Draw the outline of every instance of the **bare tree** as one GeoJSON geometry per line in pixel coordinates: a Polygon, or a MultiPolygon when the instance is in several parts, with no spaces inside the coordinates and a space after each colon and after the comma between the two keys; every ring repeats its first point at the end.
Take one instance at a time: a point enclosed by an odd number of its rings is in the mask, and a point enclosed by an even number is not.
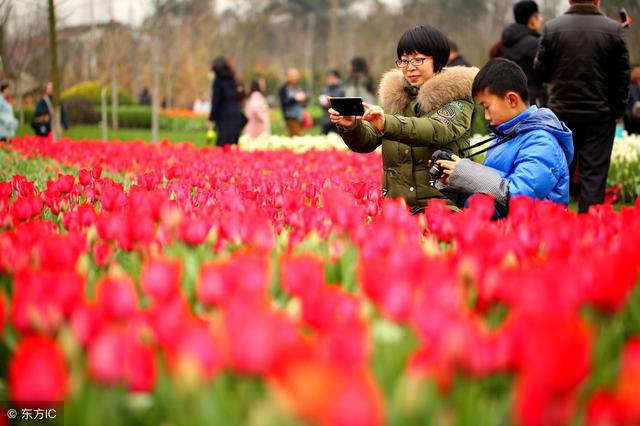
{"type": "Polygon", "coordinates": [[[58,66],[57,43],[57,35],[56,26],[55,7],[54,0],[48,0],[49,33],[51,61],[51,78],[54,88],[54,92],[52,96],[52,102],[53,108],[51,120],[52,122],[52,126],[53,140],[56,140],[60,133],[60,110],[59,106],[60,94],[60,79],[58,66]]]}
{"type": "Polygon", "coordinates": [[[6,58],[5,51],[5,37],[7,29],[7,24],[12,13],[13,8],[13,4],[12,0],[0,0],[0,58],[6,58]]]}

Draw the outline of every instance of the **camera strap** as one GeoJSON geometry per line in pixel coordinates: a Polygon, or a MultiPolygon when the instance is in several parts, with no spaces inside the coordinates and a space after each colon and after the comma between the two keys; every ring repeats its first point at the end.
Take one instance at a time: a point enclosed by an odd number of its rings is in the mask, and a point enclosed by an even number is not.
{"type": "Polygon", "coordinates": [[[473,149],[481,146],[493,141],[497,139],[496,134],[488,138],[468,147],[461,149],[461,153],[465,155],[465,158],[471,158],[486,152],[503,144],[514,138],[516,136],[516,132],[514,131],[505,137],[497,143],[493,145],[487,147],[479,151],[469,155],[466,155],[469,152],[473,149]]]}

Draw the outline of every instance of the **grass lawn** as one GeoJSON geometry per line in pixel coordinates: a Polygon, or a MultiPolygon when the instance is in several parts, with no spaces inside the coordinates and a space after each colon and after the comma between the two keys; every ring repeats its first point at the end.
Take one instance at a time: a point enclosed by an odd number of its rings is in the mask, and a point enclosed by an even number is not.
{"type": "MultiPolygon", "coordinates": [[[[168,140],[171,142],[182,142],[187,141],[199,146],[207,145],[206,131],[202,130],[173,130],[159,129],[159,138],[168,140]]],[[[151,129],[129,128],[123,128],[116,131],[109,129],[107,136],[109,140],[119,139],[120,140],[136,140],[140,139],[148,142],[151,141],[151,129]]],[[[72,139],[102,139],[102,131],[100,125],[75,125],[71,122],[71,127],[69,131],[63,133],[63,135],[72,139]]],[[[288,135],[280,109],[276,108],[272,112],[271,130],[273,135],[288,135]]],[[[318,106],[307,108],[314,119],[314,127],[302,133],[306,135],[317,135],[321,133],[321,123],[323,112],[318,106]]],[[[18,127],[16,135],[33,134],[31,127],[28,124],[18,127]]]]}
{"type": "MultiPolygon", "coordinates": [[[[187,141],[192,143],[197,146],[202,146],[207,145],[206,132],[189,130],[180,131],[166,130],[159,130],[159,135],[160,139],[166,139],[172,142],[182,142],[187,141]]],[[[118,140],[136,140],[140,139],[148,142],[151,141],[151,129],[120,129],[116,131],[108,130],[108,140],[120,139],[118,140]]],[[[102,139],[102,129],[98,126],[79,125],[71,127],[69,131],[63,133],[63,135],[72,139],[102,139]]],[[[286,131],[283,124],[275,122],[273,126],[273,134],[280,135],[286,135],[286,131]]],[[[33,130],[28,126],[22,126],[17,129],[16,135],[33,134],[33,130]]],[[[316,126],[303,134],[314,135],[320,134],[320,127],[316,126]]]]}
{"type": "MultiPolygon", "coordinates": [[[[160,130],[159,135],[160,139],[167,139],[172,142],[179,142],[188,141],[198,146],[206,145],[206,133],[198,131],[174,131],[160,130]]],[[[102,139],[102,132],[101,128],[97,126],[80,125],[71,127],[69,131],[64,132],[63,136],[73,139],[102,139]]],[[[116,131],[109,130],[108,135],[109,140],[119,139],[120,140],[136,140],[140,139],[148,142],[151,141],[151,130],[143,129],[120,129],[116,131]]],[[[33,134],[32,129],[26,125],[17,129],[17,135],[33,134]]]]}

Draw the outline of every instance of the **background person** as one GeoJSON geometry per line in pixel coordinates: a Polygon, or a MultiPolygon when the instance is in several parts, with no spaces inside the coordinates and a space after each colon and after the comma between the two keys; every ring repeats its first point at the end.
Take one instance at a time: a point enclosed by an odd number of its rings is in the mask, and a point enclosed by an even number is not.
{"type": "Polygon", "coordinates": [[[449,42],[450,48],[450,52],[449,59],[447,65],[448,67],[457,66],[470,66],[470,64],[463,56],[459,51],[458,45],[454,41],[450,39],[449,42]]]}
{"type": "Polygon", "coordinates": [[[542,23],[539,12],[538,6],[534,0],[523,0],[516,3],[513,8],[513,14],[515,22],[505,28],[502,35],[502,49],[501,56],[505,58],[513,61],[521,67],[527,76],[529,97],[530,105],[545,106],[547,102],[547,97],[545,88],[541,80],[534,72],[534,61],[537,51],[542,23]]]}
{"type": "Polygon", "coordinates": [[[17,125],[18,127],[18,122],[14,115],[13,108],[11,104],[12,98],[12,93],[11,86],[5,82],[0,85],[0,140],[5,141],[15,136],[17,125]]]}
{"type": "Polygon", "coordinates": [[[575,155],[571,167],[572,179],[578,171],[580,178],[579,193],[579,212],[586,213],[590,206],[604,202],[606,185],[617,119],[621,118],[628,104],[629,90],[629,54],[622,27],[619,23],[605,16],[599,8],[600,0],[570,0],[570,8],[566,13],[546,23],[543,28],[534,67],[543,81],[551,83],[548,106],[572,130],[575,155]]]}
{"type": "Polygon", "coordinates": [[[345,96],[350,97],[361,97],[365,103],[375,104],[377,101],[374,91],[373,79],[371,77],[367,61],[361,57],[355,57],[350,61],[349,68],[349,74],[345,83],[345,96]]]}
{"type": "Polygon", "coordinates": [[[248,120],[247,124],[245,128],[245,133],[254,139],[263,136],[268,136],[271,134],[270,109],[267,100],[265,96],[266,92],[266,81],[262,78],[257,78],[252,81],[250,85],[250,91],[248,99],[245,105],[245,114],[248,120]]]}
{"type": "MultiPolygon", "coordinates": [[[[37,135],[45,137],[48,136],[52,128],[53,105],[52,98],[54,89],[53,84],[50,80],[45,86],[45,92],[42,98],[39,99],[35,107],[34,118],[32,122],[32,127],[37,135]]],[[[68,130],[69,128],[63,103],[60,100],[59,104],[60,116],[60,123],[64,130],[68,130]]]]}
{"type": "Polygon", "coordinates": [[[640,65],[636,64],[631,68],[630,81],[630,98],[623,117],[625,130],[630,134],[640,134],[640,65]]]}
{"type": "Polygon", "coordinates": [[[209,114],[211,109],[211,103],[207,97],[207,93],[201,93],[194,101],[192,109],[194,114],[198,115],[205,116],[209,114]]]}
{"type": "Polygon", "coordinates": [[[213,60],[212,71],[216,74],[212,84],[212,95],[211,108],[209,118],[211,125],[215,127],[217,134],[217,145],[221,146],[237,144],[241,132],[247,121],[241,109],[235,76],[233,71],[226,58],[220,56],[213,60]]]}
{"type": "Polygon", "coordinates": [[[449,58],[449,42],[443,33],[431,26],[418,26],[404,32],[397,45],[397,69],[390,71],[383,76],[379,90],[381,106],[365,105],[365,115],[361,118],[340,116],[337,111],[330,109],[331,121],[339,126],[342,138],[351,150],[361,153],[369,153],[381,145],[383,161],[382,188],[383,196],[392,198],[403,197],[414,213],[420,212],[431,199],[440,199],[454,206],[452,202],[430,184],[428,164],[433,152],[440,147],[456,153],[468,146],[473,107],[471,87],[477,68],[462,67],[444,68],[449,58]]]}
{"type": "Polygon", "coordinates": [[[286,75],[286,81],[281,87],[279,91],[279,95],[284,119],[290,136],[300,136],[301,132],[301,123],[303,119],[304,107],[308,99],[305,93],[298,83],[299,77],[299,71],[295,68],[288,68],[286,75]]]}
{"type": "Polygon", "coordinates": [[[321,91],[319,98],[319,103],[325,110],[322,121],[322,134],[326,135],[330,132],[337,132],[337,127],[332,123],[331,123],[328,111],[330,104],[329,97],[345,97],[345,90],[339,71],[334,69],[327,72],[326,77],[326,84],[321,91]]]}

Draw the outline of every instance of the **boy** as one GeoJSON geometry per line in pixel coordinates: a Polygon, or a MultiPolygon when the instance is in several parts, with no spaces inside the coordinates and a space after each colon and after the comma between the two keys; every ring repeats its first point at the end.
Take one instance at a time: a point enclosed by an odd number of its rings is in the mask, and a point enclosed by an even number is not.
{"type": "Polygon", "coordinates": [[[496,207],[495,218],[506,217],[508,210],[509,197],[522,195],[567,205],[569,200],[569,165],[573,156],[572,132],[548,109],[529,106],[527,80],[523,70],[513,62],[499,57],[488,62],[475,77],[472,87],[472,94],[483,108],[492,133],[497,137],[488,151],[483,165],[452,155],[452,160],[437,160],[445,173],[437,185],[442,188],[442,192],[463,200],[460,204],[465,205],[468,198],[475,193],[485,193],[494,196],[496,207]]]}

